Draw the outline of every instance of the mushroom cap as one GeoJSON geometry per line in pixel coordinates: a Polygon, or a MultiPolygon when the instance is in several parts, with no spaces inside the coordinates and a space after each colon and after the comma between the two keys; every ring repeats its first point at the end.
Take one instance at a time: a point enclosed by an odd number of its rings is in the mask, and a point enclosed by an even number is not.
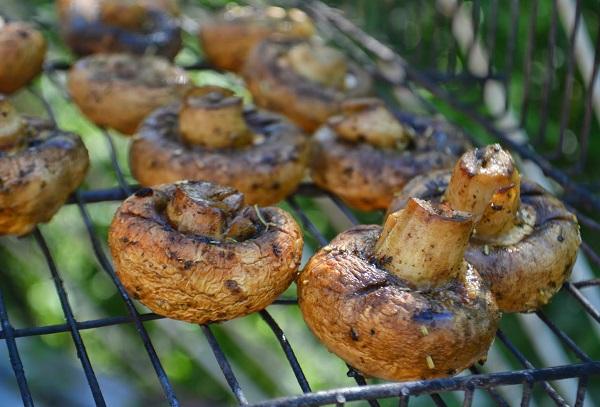
{"type": "Polygon", "coordinates": [[[171,0],[152,0],[132,1],[122,6],[124,10],[117,10],[111,15],[102,16],[102,10],[106,5],[117,7],[121,6],[117,0],[58,0],[57,4],[59,17],[61,22],[61,34],[68,45],[77,55],[86,55],[105,52],[124,52],[141,55],[150,53],[162,56],[168,59],[173,59],[181,48],[182,43],[179,23],[175,16],[178,12],[177,3],[171,0]],[[111,21],[114,17],[124,19],[123,14],[127,13],[127,7],[135,7],[135,12],[142,11],[142,21],[139,27],[126,27],[121,25],[116,21],[111,21]]]}
{"type": "Polygon", "coordinates": [[[41,33],[27,24],[20,22],[14,22],[3,24],[0,18],[0,93],[5,93],[9,94],[21,88],[33,79],[41,71],[46,52],[46,42],[41,33]]]}
{"type": "Polygon", "coordinates": [[[214,17],[199,29],[199,39],[203,50],[208,60],[219,69],[237,72],[241,71],[252,49],[263,40],[272,35],[284,36],[288,38],[309,38],[313,33],[309,30],[301,30],[295,29],[294,24],[302,23],[297,18],[292,20],[286,19],[293,10],[294,15],[302,16],[309,25],[311,20],[299,9],[287,10],[276,8],[282,12],[279,16],[271,16],[268,10],[273,8],[259,9],[248,7],[233,7],[214,17]]]}
{"type": "Polygon", "coordinates": [[[125,134],[133,134],[143,119],[154,110],[180,98],[190,86],[189,80],[185,71],[173,65],[163,58],[151,56],[139,56],[124,54],[98,54],[83,58],[73,65],[68,74],[68,89],[75,102],[86,116],[99,125],[113,128],[125,134]]]}
{"type": "Polygon", "coordinates": [[[297,279],[299,304],[304,318],[310,329],[327,348],[364,374],[390,380],[414,380],[454,374],[485,358],[495,334],[500,315],[491,294],[474,268],[467,264],[456,277],[443,285],[433,289],[417,290],[384,269],[372,260],[373,250],[382,229],[376,225],[361,225],[343,232],[311,258],[297,279]]]}
{"type": "Polygon", "coordinates": [[[248,126],[255,134],[252,145],[237,148],[210,149],[183,143],[178,128],[178,105],[170,105],[154,112],[144,121],[132,143],[130,151],[130,167],[133,175],[144,187],[183,180],[206,180],[225,185],[231,186],[244,193],[248,204],[268,205],[278,202],[294,191],[303,177],[308,158],[308,143],[305,135],[282,116],[260,110],[249,109],[244,112],[245,119],[248,126]]]}
{"type": "Polygon", "coordinates": [[[350,98],[364,96],[371,92],[372,80],[369,74],[352,61],[348,61],[345,89],[338,89],[309,81],[294,71],[291,67],[280,63],[281,57],[292,47],[302,43],[301,40],[278,38],[268,38],[255,47],[248,57],[244,72],[248,87],[257,105],[282,113],[288,117],[307,132],[313,132],[330,117],[339,112],[343,101],[350,98]]]}
{"type": "MultiPolygon", "coordinates": [[[[145,188],[125,200],[116,213],[109,231],[109,244],[118,276],[129,293],[156,313],[172,318],[201,324],[227,320],[263,309],[275,300],[293,281],[300,263],[303,244],[302,234],[298,225],[288,213],[278,208],[270,207],[260,209],[261,215],[270,227],[266,228],[258,222],[259,230],[254,236],[239,242],[218,241],[199,235],[180,232],[169,223],[164,213],[166,202],[175,195],[176,184],[158,186],[153,189],[145,188]]],[[[241,211],[248,210],[254,212],[255,208],[247,207],[241,211]]]]}
{"type": "Polygon", "coordinates": [[[316,132],[311,141],[311,176],[315,183],[322,188],[333,192],[350,206],[360,210],[387,209],[394,197],[394,193],[402,189],[405,184],[415,176],[440,168],[451,168],[459,157],[470,145],[462,133],[447,129],[444,124],[433,121],[424,130],[414,135],[412,142],[402,151],[391,148],[379,148],[365,142],[352,143],[340,138],[328,124],[324,126],[316,132]]]}
{"type": "Polygon", "coordinates": [[[50,122],[43,119],[24,117],[26,129],[20,145],[9,151],[0,151],[0,235],[23,235],[29,232],[39,223],[48,222],[64,203],[68,197],[83,181],[89,165],[88,153],[79,136],[54,128],[50,122]]]}
{"type": "MultiPolygon", "coordinates": [[[[506,234],[501,235],[493,241],[485,241],[472,238],[464,257],[476,267],[484,280],[489,283],[501,311],[506,312],[522,312],[533,311],[548,303],[553,295],[558,292],[571,273],[581,241],[578,224],[575,215],[568,211],[560,201],[534,182],[522,178],[520,187],[521,193],[521,205],[516,216],[522,221],[506,234]]],[[[397,194],[389,209],[388,214],[403,208],[410,197],[440,201],[450,181],[451,171],[438,171],[433,173],[420,176],[411,180],[401,192],[397,194]]]]}

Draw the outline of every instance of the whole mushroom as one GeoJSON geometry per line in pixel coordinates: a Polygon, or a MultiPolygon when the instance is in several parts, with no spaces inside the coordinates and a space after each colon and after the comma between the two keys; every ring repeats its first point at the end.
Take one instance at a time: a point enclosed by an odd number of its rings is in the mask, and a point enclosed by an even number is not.
{"type": "Polygon", "coordinates": [[[308,158],[308,143],[305,135],[282,116],[253,108],[244,108],[243,100],[228,89],[209,86],[190,90],[181,103],[167,106],[156,111],[143,122],[131,146],[130,155],[130,166],[134,177],[144,186],[148,186],[184,180],[205,180],[234,187],[244,193],[248,203],[264,205],[276,203],[294,191],[303,177],[308,158]]]}
{"type": "Polygon", "coordinates": [[[68,74],[68,89],[75,102],[84,114],[96,124],[113,128],[126,135],[132,135],[144,118],[156,109],[179,99],[191,86],[186,72],[162,58],[153,56],[139,56],[127,54],[96,54],[81,59],[72,66],[68,74]]]}
{"type": "Polygon", "coordinates": [[[342,233],[312,257],[297,279],[299,304],[307,325],[325,346],[363,374],[390,380],[414,380],[452,375],[485,358],[495,334],[500,315],[493,297],[474,267],[463,258],[474,223],[469,214],[415,199],[410,199],[406,208],[389,216],[383,228],[376,225],[356,226],[342,233]]]}
{"type": "Polygon", "coordinates": [[[425,127],[424,131],[418,132],[408,125],[401,122],[387,109],[381,100],[371,98],[350,99],[341,105],[341,114],[332,117],[315,134],[311,141],[311,176],[315,183],[322,188],[334,193],[352,207],[367,211],[387,208],[393,199],[395,192],[400,190],[408,181],[417,175],[441,168],[451,168],[455,161],[470,145],[461,132],[446,131],[433,121],[425,127]]]}
{"type": "Polygon", "coordinates": [[[397,196],[390,206],[388,214],[404,207],[411,196],[445,202],[455,209],[473,212],[476,225],[465,256],[477,269],[490,286],[500,308],[503,312],[523,312],[532,311],[546,304],[570,276],[581,241],[577,219],[561,202],[535,183],[521,178],[510,154],[497,144],[469,151],[462,156],[452,171],[440,171],[414,178],[397,196]]]}
{"type": "Polygon", "coordinates": [[[258,105],[274,111],[281,112],[308,132],[312,132],[329,118],[340,111],[341,103],[348,98],[365,96],[371,92],[372,82],[370,75],[338,50],[319,43],[286,38],[275,38],[271,37],[263,41],[252,50],[243,72],[249,89],[258,105]]]}
{"type": "Polygon", "coordinates": [[[32,231],[36,224],[49,221],[83,180],[89,165],[88,153],[80,138],[75,134],[62,131],[56,128],[49,122],[43,119],[21,116],[6,99],[0,97],[0,235],[23,235],[32,231]]]}
{"type": "Polygon", "coordinates": [[[140,190],[124,202],[116,212],[109,231],[109,244],[118,276],[130,294],[156,313],[172,318],[200,324],[227,320],[261,310],[273,302],[293,281],[300,263],[303,244],[301,229],[286,211],[272,207],[261,208],[244,205],[244,196],[233,189],[204,182],[181,182],[140,190]]]}
{"type": "Polygon", "coordinates": [[[174,59],[181,47],[181,37],[179,23],[177,19],[179,9],[176,0],[58,0],[57,4],[62,34],[66,42],[77,55],[87,55],[96,53],[119,52],[125,52],[138,55],[153,54],[162,56],[168,59],[174,59]]]}
{"type": "Polygon", "coordinates": [[[286,9],[272,6],[264,8],[259,8],[247,6],[234,6],[226,9],[223,13],[213,17],[210,21],[200,27],[199,37],[202,48],[208,60],[218,69],[240,72],[250,53],[255,46],[267,37],[275,35],[279,37],[302,39],[308,39],[315,33],[315,29],[310,18],[302,11],[296,8],[286,9]]]}
{"type": "Polygon", "coordinates": [[[14,22],[6,23],[0,16],[0,93],[10,94],[24,86],[40,73],[45,58],[46,50],[46,42],[41,33],[27,24],[20,22],[14,22]]]}

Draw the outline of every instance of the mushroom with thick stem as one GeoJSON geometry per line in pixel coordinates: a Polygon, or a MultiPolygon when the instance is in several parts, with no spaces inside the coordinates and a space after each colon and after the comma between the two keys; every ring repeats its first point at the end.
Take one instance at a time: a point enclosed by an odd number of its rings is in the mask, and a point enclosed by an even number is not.
{"type": "Polygon", "coordinates": [[[301,260],[303,241],[301,230],[290,214],[280,209],[272,207],[261,208],[244,205],[244,196],[233,189],[205,182],[192,182],[184,181],[140,190],[123,202],[115,215],[109,231],[109,244],[118,276],[130,294],[156,313],[172,318],[200,324],[228,320],[260,310],[272,303],[293,281],[301,260]]]}
{"type": "Polygon", "coordinates": [[[312,21],[303,11],[295,8],[288,9],[272,6],[264,8],[257,8],[249,6],[234,6],[228,8],[221,14],[212,18],[200,27],[199,38],[202,48],[209,62],[219,69],[237,72],[241,71],[248,56],[254,47],[263,40],[271,36],[299,39],[307,39],[314,35],[315,31],[312,21]]]}
{"type": "Polygon", "coordinates": [[[411,199],[406,208],[389,216],[383,228],[375,225],[354,227],[342,233],[312,257],[297,279],[299,303],[304,319],[312,331],[326,347],[363,374],[390,380],[414,380],[438,377],[454,374],[485,358],[494,337],[500,315],[491,294],[473,266],[464,260],[464,253],[473,225],[470,214],[453,210],[443,205],[433,205],[426,201],[411,199]]]}
{"type": "Polygon", "coordinates": [[[568,278],[575,262],[580,241],[579,228],[576,217],[566,209],[562,203],[539,186],[528,180],[522,180],[510,154],[496,144],[466,152],[452,171],[440,171],[416,177],[398,194],[390,206],[388,213],[393,213],[406,205],[410,197],[425,198],[445,202],[453,208],[472,212],[476,222],[475,229],[465,256],[489,283],[501,310],[507,312],[521,312],[532,311],[546,304],[568,278]]]}
{"type": "Polygon", "coordinates": [[[310,42],[300,40],[275,38],[271,37],[263,41],[251,52],[243,72],[257,105],[283,113],[306,131],[313,131],[341,109],[341,103],[346,99],[365,96],[371,92],[372,80],[368,73],[337,50],[314,41],[310,42]]]}
{"type": "Polygon", "coordinates": [[[57,4],[61,30],[65,41],[74,52],[79,55],[86,55],[98,53],[123,52],[140,55],[149,54],[158,55],[173,60],[181,48],[182,43],[179,23],[176,17],[180,12],[176,0],[58,0],[57,4]]]}
{"type": "Polygon", "coordinates": [[[98,54],[83,58],[72,66],[68,74],[68,89],[75,102],[84,114],[96,124],[116,129],[127,136],[133,134],[142,120],[155,109],[178,100],[191,86],[186,72],[162,58],[153,56],[140,56],[125,54],[98,54]]]}
{"type": "Polygon", "coordinates": [[[244,193],[248,203],[264,205],[276,203],[294,191],[303,177],[308,159],[308,142],[306,136],[282,116],[251,108],[244,108],[242,100],[227,89],[211,86],[190,90],[180,103],[161,108],[148,117],[142,125],[132,144],[130,152],[130,164],[133,176],[144,186],[148,186],[184,180],[205,180],[234,187],[244,193]]]}
{"type": "Polygon", "coordinates": [[[39,223],[49,221],[83,180],[89,165],[88,153],[80,138],[76,135],[56,129],[50,122],[42,119],[21,116],[6,99],[0,97],[0,235],[23,235],[28,233],[39,223]]]}
{"type": "Polygon", "coordinates": [[[424,130],[418,132],[409,125],[400,122],[386,107],[381,100],[368,98],[346,100],[341,107],[341,114],[331,117],[324,126],[319,129],[311,140],[312,148],[311,175],[317,185],[337,195],[350,206],[362,210],[386,209],[392,200],[394,192],[398,191],[414,176],[436,169],[450,168],[455,161],[470,145],[466,138],[461,132],[445,131],[435,121],[426,126],[424,130]]]}
{"type": "Polygon", "coordinates": [[[39,74],[42,68],[46,53],[46,42],[41,33],[27,24],[19,22],[15,22],[5,23],[0,16],[0,93],[10,94],[23,87],[39,74]]]}

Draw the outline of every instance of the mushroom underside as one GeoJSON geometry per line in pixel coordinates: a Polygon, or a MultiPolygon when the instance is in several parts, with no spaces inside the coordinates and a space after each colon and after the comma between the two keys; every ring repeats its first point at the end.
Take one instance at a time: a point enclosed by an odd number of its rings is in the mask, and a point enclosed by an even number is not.
{"type": "Polygon", "coordinates": [[[494,336],[499,315],[489,292],[485,287],[476,271],[469,266],[456,278],[438,288],[427,290],[416,290],[384,269],[370,258],[381,230],[379,226],[356,226],[341,234],[312,258],[298,278],[299,302],[305,320],[313,332],[327,347],[362,373],[390,380],[405,380],[429,378],[454,374],[485,357],[494,336]]]}
{"type": "Polygon", "coordinates": [[[117,212],[110,229],[109,243],[119,278],[130,293],[155,312],[172,318],[197,323],[206,323],[227,320],[262,309],[276,299],[289,285],[293,279],[300,261],[303,242],[300,230],[291,217],[278,208],[261,208],[262,215],[270,226],[249,239],[238,242],[215,241],[207,237],[179,232],[167,221],[163,212],[166,200],[173,194],[173,186],[162,186],[154,189],[145,189],[125,202],[117,212]]]}
{"type": "Polygon", "coordinates": [[[133,175],[142,185],[149,186],[186,179],[193,180],[205,180],[233,187],[244,193],[247,202],[251,204],[267,205],[277,202],[294,191],[301,180],[308,160],[308,144],[305,136],[295,127],[279,116],[264,114],[259,111],[246,112],[245,117],[249,126],[257,136],[251,145],[240,148],[208,149],[183,143],[177,127],[177,106],[173,105],[159,110],[146,119],[132,145],[130,152],[130,162],[133,175]]]}

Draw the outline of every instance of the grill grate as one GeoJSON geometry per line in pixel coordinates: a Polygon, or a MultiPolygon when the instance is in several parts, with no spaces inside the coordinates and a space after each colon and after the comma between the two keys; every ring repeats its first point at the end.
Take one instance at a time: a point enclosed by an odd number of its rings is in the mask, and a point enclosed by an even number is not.
{"type": "MultiPolygon", "coordinates": [[[[329,33],[359,60],[367,60],[374,74],[383,82],[393,86],[417,86],[425,89],[485,129],[489,134],[524,158],[531,160],[563,187],[568,200],[583,226],[593,232],[600,233],[600,225],[581,210],[600,210],[600,198],[585,185],[574,181],[571,175],[581,172],[588,156],[589,139],[593,112],[593,89],[597,78],[600,55],[600,29],[595,46],[594,67],[587,88],[581,138],[581,158],[572,169],[561,170],[551,162],[558,157],[564,138],[572,95],[575,31],[569,37],[569,49],[558,147],[545,156],[526,144],[514,140],[507,129],[499,130],[492,120],[445,88],[450,83],[462,83],[470,86],[490,80],[500,80],[508,90],[514,66],[513,57],[518,36],[519,0],[512,0],[509,13],[513,24],[505,57],[507,69],[504,73],[493,72],[490,66],[486,75],[479,77],[469,72],[457,72],[458,44],[451,43],[446,72],[419,70],[359,28],[334,9],[318,1],[303,4],[320,25],[327,25],[329,33]],[[403,74],[395,77],[372,61],[382,62],[403,74]]],[[[289,406],[333,404],[340,405],[357,400],[367,400],[371,406],[379,406],[377,399],[396,398],[401,406],[408,406],[412,396],[429,395],[436,406],[447,405],[439,394],[451,391],[463,392],[463,406],[471,406],[477,389],[485,390],[499,406],[510,405],[494,388],[509,385],[522,385],[521,406],[529,405],[534,387],[538,386],[559,406],[569,405],[550,382],[563,379],[578,378],[577,392],[574,396],[574,406],[582,406],[590,377],[600,375],[600,362],[591,358],[581,347],[541,311],[534,313],[564,345],[580,360],[574,364],[540,368],[533,365],[515,343],[500,330],[496,333],[498,342],[520,362],[522,370],[482,374],[476,366],[471,368],[471,375],[432,380],[368,385],[361,375],[349,367],[348,376],[353,377],[358,386],[314,392],[285,334],[268,311],[263,309],[259,315],[276,337],[303,394],[258,402],[256,406],[285,405],[289,406]]],[[[128,184],[119,163],[111,134],[102,128],[109,150],[112,165],[119,187],[76,192],[67,202],[78,207],[97,260],[114,284],[128,311],[127,315],[82,321],[75,319],[63,282],[50,250],[40,229],[34,230],[33,237],[43,254],[60,300],[66,323],[15,329],[10,323],[1,289],[0,294],[0,338],[5,340],[11,364],[24,405],[34,406],[17,346],[19,338],[66,332],[70,333],[95,403],[104,407],[105,400],[79,331],[133,323],[163,390],[165,398],[172,407],[180,405],[173,387],[162,365],[144,324],[164,317],[151,313],[140,314],[118,279],[96,233],[87,206],[93,203],[123,200],[140,187],[128,184]]],[[[328,244],[326,237],[302,210],[297,196],[328,197],[351,224],[359,224],[356,216],[337,198],[309,184],[304,184],[286,201],[306,232],[321,246],[328,244]]],[[[249,404],[225,354],[208,324],[201,329],[235,398],[240,405],[249,404]]],[[[530,103],[533,43],[538,3],[534,0],[527,38],[527,58],[525,62],[525,86],[519,126],[525,127],[530,103]]],[[[565,283],[563,288],[595,322],[600,324],[600,312],[580,290],[600,287],[600,278],[565,283]]],[[[67,69],[69,65],[62,63],[48,63],[44,73],[68,100],[69,96],[56,76],[57,71],[67,69]]],[[[497,51],[496,44],[497,13],[493,12],[485,35],[491,59],[497,51]]],[[[552,62],[556,43],[558,3],[554,1],[550,28],[548,61],[552,62]]],[[[475,0],[472,4],[474,37],[484,32],[480,22],[480,2],[475,0]]],[[[544,102],[542,120],[535,142],[542,143],[547,133],[548,105],[544,102]]],[[[589,244],[584,242],[581,249],[596,267],[600,267],[600,257],[589,244]]],[[[54,122],[56,116],[50,103],[35,89],[29,88],[30,92],[39,99],[54,122]]],[[[544,79],[544,89],[547,101],[554,77],[551,71],[544,79]]],[[[275,306],[296,306],[296,299],[282,298],[275,302],[275,306]]],[[[581,1],[577,0],[575,26],[581,22],[581,1]]],[[[472,42],[467,49],[467,61],[476,48],[472,42]]],[[[498,0],[491,0],[491,11],[498,9],[498,0]]],[[[206,67],[200,62],[187,68],[197,69],[206,67]]],[[[399,113],[399,117],[408,121],[413,119],[399,113]]]]}

